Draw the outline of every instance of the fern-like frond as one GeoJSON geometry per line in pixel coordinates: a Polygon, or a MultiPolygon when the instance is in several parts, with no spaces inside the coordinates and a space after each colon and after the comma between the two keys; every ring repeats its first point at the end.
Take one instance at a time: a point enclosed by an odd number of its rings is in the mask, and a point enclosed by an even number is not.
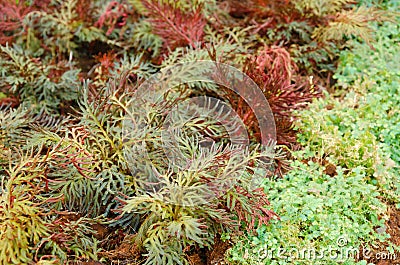
{"type": "Polygon", "coordinates": [[[381,10],[374,8],[367,8],[363,6],[349,10],[343,11],[337,15],[335,19],[329,22],[328,26],[316,28],[313,33],[313,38],[315,38],[319,41],[325,42],[334,40],[335,41],[339,41],[346,37],[356,36],[361,38],[368,43],[373,40],[373,29],[369,23],[369,22],[374,21],[388,21],[392,20],[386,11],[381,10]]]}
{"type": "Polygon", "coordinates": [[[80,15],[77,11],[78,4],[78,0],[68,0],[66,1],[56,0],[52,2],[52,6],[54,9],[48,12],[42,10],[40,11],[35,11],[28,14],[25,19],[26,26],[38,31],[41,35],[43,41],[47,48],[51,50],[53,54],[60,52],[62,53],[74,51],[78,46],[73,37],[78,37],[80,41],[106,40],[100,29],[90,25],[88,26],[80,19],[80,15]]]}
{"type": "Polygon", "coordinates": [[[25,145],[26,143],[28,132],[29,126],[33,119],[28,115],[28,111],[21,108],[17,108],[19,109],[0,110],[0,144],[5,145],[3,146],[9,147],[21,145],[25,145]]]}
{"type": "Polygon", "coordinates": [[[7,43],[11,43],[17,36],[20,36],[26,33],[23,22],[26,15],[36,9],[24,1],[16,1],[18,2],[12,1],[2,0],[0,3],[0,44],[3,45],[7,43]]]}
{"type": "Polygon", "coordinates": [[[148,10],[150,18],[150,21],[153,27],[154,33],[162,37],[165,42],[165,45],[172,50],[176,48],[176,47],[189,45],[195,48],[199,42],[201,42],[203,35],[203,29],[206,23],[201,12],[201,8],[200,7],[193,12],[185,12],[179,8],[175,8],[168,4],[162,4],[157,2],[147,1],[142,2],[148,10]]]}
{"type": "Polygon", "coordinates": [[[79,70],[71,67],[65,62],[61,62],[56,65],[43,63],[40,59],[32,57],[28,51],[24,50],[19,46],[8,47],[10,46],[0,46],[2,57],[0,60],[1,73],[0,88],[9,89],[14,93],[18,93],[21,99],[26,105],[30,105],[31,109],[38,112],[43,110],[49,113],[55,112],[59,109],[60,105],[63,101],[68,101],[76,99],[79,83],[78,76],[79,70]]]}
{"type": "Polygon", "coordinates": [[[45,167],[40,156],[32,152],[20,155],[19,159],[10,164],[1,175],[2,178],[0,188],[0,242],[0,264],[26,264],[33,263],[35,246],[40,242],[41,238],[48,235],[48,231],[45,224],[44,215],[40,207],[42,201],[39,194],[43,189],[45,176],[43,175],[45,167]]]}
{"type": "Polygon", "coordinates": [[[294,4],[299,11],[307,17],[309,12],[310,13],[315,16],[322,17],[330,14],[334,14],[355,3],[355,1],[353,0],[294,0],[294,4]]]}
{"type": "Polygon", "coordinates": [[[151,52],[154,56],[158,56],[161,50],[163,43],[161,37],[153,33],[151,24],[147,21],[143,19],[136,23],[132,30],[131,39],[133,45],[140,51],[146,51],[151,52]]]}

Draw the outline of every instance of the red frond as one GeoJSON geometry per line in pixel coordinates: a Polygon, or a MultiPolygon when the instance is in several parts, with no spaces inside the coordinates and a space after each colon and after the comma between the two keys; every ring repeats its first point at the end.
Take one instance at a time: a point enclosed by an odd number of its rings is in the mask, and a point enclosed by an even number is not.
{"type": "Polygon", "coordinates": [[[26,4],[25,1],[16,1],[0,0],[0,44],[4,44],[8,42],[12,42],[15,36],[23,33],[22,26],[23,28],[23,20],[26,15],[34,10],[34,8],[26,4]]]}
{"type": "Polygon", "coordinates": [[[201,6],[196,11],[183,13],[183,11],[168,4],[154,3],[150,1],[144,1],[143,3],[148,10],[154,33],[163,38],[167,47],[173,50],[177,47],[189,45],[195,47],[197,43],[201,41],[203,36],[203,30],[206,23],[201,12],[201,6]]]}
{"type": "Polygon", "coordinates": [[[255,19],[253,18],[265,19],[267,18],[272,20],[268,23],[272,27],[279,23],[285,23],[292,21],[296,18],[301,17],[290,0],[228,0],[229,8],[229,14],[234,17],[243,18],[248,18],[255,19]]]}
{"type": "Polygon", "coordinates": [[[104,13],[103,13],[95,24],[95,26],[100,28],[104,27],[104,26],[108,28],[106,34],[106,35],[110,35],[116,27],[121,27],[125,25],[126,23],[126,19],[128,16],[128,11],[125,5],[121,4],[116,1],[111,1],[108,5],[104,13]]]}
{"type": "MultiPolygon", "coordinates": [[[[293,130],[293,121],[294,119],[292,111],[303,107],[314,98],[319,96],[320,92],[314,88],[314,85],[300,80],[297,74],[298,69],[296,65],[292,60],[287,50],[280,47],[265,47],[258,55],[251,58],[247,61],[244,68],[244,72],[256,82],[262,91],[268,101],[275,118],[277,132],[278,144],[290,145],[292,143],[296,142],[295,132],[293,130]]],[[[243,106],[243,102],[239,100],[238,108],[240,107],[239,113],[244,119],[245,124],[256,131],[255,136],[258,137],[257,123],[251,109],[247,106],[243,106]]]]}
{"type": "Polygon", "coordinates": [[[237,215],[239,223],[242,222],[246,223],[248,232],[250,233],[255,232],[257,227],[261,227],[263,224],[267,225],[271,219],[275,218],[279,219],[279,217],[276,213],[271,210],[267,209],[266,206],[270,205],[267,196],[262,188],[258,188],[250,192],[239,186],[235,186],[235,191],[241,198],[235,204],[233,208],[237,215]],[[248,202],[246,206],[244,202],[248,202]]]}

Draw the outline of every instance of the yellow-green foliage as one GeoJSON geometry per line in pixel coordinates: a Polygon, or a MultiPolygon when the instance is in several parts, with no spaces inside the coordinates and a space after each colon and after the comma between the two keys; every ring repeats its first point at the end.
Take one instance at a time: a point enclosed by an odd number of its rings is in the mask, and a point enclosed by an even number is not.
{"type": "MultiPolygon", "coordinates": [[[[351,0],[294,0],[290,1],[142,0],[115,1],[107,0],[0,0],[0,53],[0,264],[66,263],[70,260],[100,259],[94,224],[104,221],[107,232],[101,239],[103,248],[114,241],[114,229],[118,231],[118,240],[125,234],[136,233],[136,245],[142,252],[141,262],[149,264],[187,264],[192,251],[211,247],[221,233],[231,233],[233,239],[246,228],[251,232],[275,216],[266,206],[268,201],[263,189],[254,189],[253,174],[264,176],[273,172],[271,161],[276,158],[272,149],[260,149],[256,121],[244,102],[226,92],[223,86],[200,81],[174,87],[154,105],[138,92],[143,81],[161,68],[167,68],[183,62],[210,60],[227,63],[250,74],[268,97],[275,117],[286,116],[288,123],[277,121],[277,136],[293,133],[291,109],[311,100],[318,86],[302,82],[312,74],[319,80],[335,66],[337,55],[347,37],[354,35],[369,39],[371,30],[368,20],[382,20],[381,10],[358,8],[351,0]],[[173,105],[204,95],[215,97],[228,104],[242,117],[251,139],[250,147],[242,155],[233,150],[226,129],[216,120],[194,117],[191,109],[174,109],[173,105]],[[184,167],[177,167],[166,162],[166,151],[176,150],[183,154],[184,167]],[[164,127],[169,119],[173,120],[174,135],[169,143],[164,141],[164,127]],[[243,173],[232,186],[225,184],[240,168],[243,173]],[[212,149],[202,147],[204,136],[213,140],[212,149]]],[[[300,210],[305,210],[298,223],[309,225],[318,219],[313,244],[327,237],[316,233],[323,227],[334,241],[338,237],[329,228],[348,228],[348,220],[357,220],[352,226],[356,231],[359,224],[366,224],[360,236],[365,238],[380,221],[372,207],[380,207],[374,185],[363,185],[375,176],[383,186],[383,168],[379,166],[385,158],[376,147],[382,137],[371,130],[346,130],[341,127],[353,124],[353,114],[338,116],[344,109],[355,110],[350,100],[337,105],[328,99],[301,116],[302,134],[299,139],[306,148],[297,154],[331,161],[337,164],[338,177],[320,176],[322,165],[312,172],[321,192],[307,197],[311,165],[288,174],[291,182],[271,183],[270,197],[288,213],[286,231],[274,231],[276,238],[288,238],[292,232],[300,233],[304,227],[290,225],[300,210]],[[346,209],[346,218],[339,214],[329,222],[323,217],[343,210],[348,205],[363,206],[362,210],[346,209]],[[352,186],[353,192],[350,202],[340,197],[347,192],[352,186]],[[324,112],[326,102],[333,104],[336,110],[324,112]],[[317,211],[320,204],[326,206],[322,215],[317,211]],[[306,197],[301,206],[297,207],[301,197],[306,197]],[[355,167],[353,176],[347,171],[355,167]]],[[[183,73],[197,74],[190,68],[171,73],[180,82],[187,80],[183,73]]],[[[217,109],[200,115],[211,116],[223,108],[217,109]]],[[[359,231],[352,233],[354,241],[359,238],[359,231]]],[[[302,167],[301,159],[292,165],[302,167]]],[[[224,79],[217,70],[216,77],[224,79]]]]}
{"type": "Polygon", "coordinates": [[[39,182],[43,175],[42,169],[36,165],[38,158],[29,157],[22,157],[18,164],[12,165],[7,169],[5,169],[5,175],[0,175],[2,177],[0,203],[0,264],[26,264],[32,262],[34,250],[41,238],[47,235],[47,231],[44,220],[42,219],[39,205],[41,201],[37,196],[39,182]]]}
{"type": "Polygon", "coordinates": [[[293,1],[297,9],[299,9],[302,13],[310,15],[321,16],[319,17],[339,12],[345,7],[355,2],[351,0],[300,0],[296,0],[294,1],[293,1]]]}
{"type": "Polygon", "coordinates": [[[368,42],[372,41],[374,36],[373,35],[374,29],[370,26],[369,22],[374,21],[386,21],[391,19],[387,12],[374,8],[367,8],[361,5],[361,7],[350,9],[352,10],[345,10],[339,13],[334,20],[330,21],[327,26],[320,26],[314,30],[313,37],[320,41],[338,40],[342,40],[344,36],[350,37],[355,36],[361,37],[363,39],[368,42]]]}

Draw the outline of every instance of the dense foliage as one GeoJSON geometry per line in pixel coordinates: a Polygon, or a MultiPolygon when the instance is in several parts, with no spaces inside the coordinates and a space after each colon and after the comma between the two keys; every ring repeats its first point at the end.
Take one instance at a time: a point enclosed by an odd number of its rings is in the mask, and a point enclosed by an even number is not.
{"type": "MultiPolygon", "coordinates": [[[[252,264],[262,244],[269,243],[285,247],[311,245],[321,247],[332,246],[345,231],[350,243],[357,247],[361,240],[367,243],[386,238],[386,234],[377,234],[373,228],[383,225],[385,205],[378,195],[382,193],[387,201],[399,203],[399,128],[398,97],[399,71],[397,65],[386,65],[398,53],[399,28],[395,25],[397,4],[356,3],[348,0],[263,0],[229,1],[197,0],[193,1],[143,0],[110,1],[98,0],[79,1],[75,0],[0,0],[0,264],[64,264],[70,261],[98,260],[109,263],[118,257],[112,254],[124,239],[140,254],[126,258],[146,264],[189,264],[193,253],[204,253],[222,237],[238,243],[230,252],[229,261],[252,264]],[[277,142],[263,142],[256,114],[247,101],[220,84],[177,84],[154,103],[138,92],[146,80],[168,68],[175,77],[199,70],[169,67],[203,60],[228,64],[242,71],[254,80],[269,103],[276,123],[277,142]],[[198,106],[177,111],[172,106],[198,96],[216,97],[230,106],[240,119],[247,132],[251,141],[241,154],[228,139],[230,132],[217,120],[203,118],[225,108],[210,108],[197,118],[198,106]],[[165,121],[174,123],[179,133],[170,149],[179,150],[187,164],[183,168],[166,162],[163,135],[165,121]],[[333,75],[339,86],[352,91],[340,99],[326,93],[334,82],[333,75]],[[227,182],[240,168],[245,169],[234,182],[227,182]],[[254,186],[253,176],[262,177],[262,187],[254,186]],[[203,138],[212,140],[212,144],[202,142],[203,138]],[[221,187],[230,187],[221,194],[221,187]]],[[[157,94],[161,90],[154,82],[148,89],[157,94]]],[[[237,90],[247,90],[243,84],[237,90]]],[[[224,75],[217,71],[216,77],[224,75]]]]}
{"type": "MultiPolygon", "coordinates": [[[[340,261],[344,264],[367,264],[368,259],[360,261],[363,257],[361,249],[385,241],[388,236],[384,222],[389,217],[385,214],[387,205],[399,205],[400,162],[398,154],[399,132],[399,93],[400,69],[396,59],[400,54],[399,43],[400,31],[399,24],[389,23],[378,24],[373,23],[376,33],[373,49],[366,43],[359,40],[351,40],[352,49],[341,52],[339,65],[333,77],[338,80],[336,96],[326,93],[325,98],[315,99],[308,109],[298,112],[299,119],[296,123],[299,133],[297,138],[302,147],[300,151],[293,152],[292,169],[280,180],[266,180],[264,186],[273,210],[280,216],[280,220],[262,228],[256,237],[243,238],[230,252],[230,260],[239,264],[325,264],[336,264],[340,261]],[[360,250],[357,254],[336,256],[329,253],[318,257],[324,250],[330,249],[342,254],[343,248],[347,250],[360,250]],[[276,250],[281,249],[284,254],[278,259],[276,250]],[[309,249],[316,251],[317,257],[310,255],[309,249]],[[346,240],[344,246],[338,245],[339,240],[346,240]],[[301,250],[306,250],[301,257],[301,250]],[[290,253],[294,249],[299,251],[290,253]]],[[[384,6],[390,10],[398,10],[399,6],[395,0],[384,6]]],[[[393,253],[398,246],[390,244],[386,253],[393,253]]]]}

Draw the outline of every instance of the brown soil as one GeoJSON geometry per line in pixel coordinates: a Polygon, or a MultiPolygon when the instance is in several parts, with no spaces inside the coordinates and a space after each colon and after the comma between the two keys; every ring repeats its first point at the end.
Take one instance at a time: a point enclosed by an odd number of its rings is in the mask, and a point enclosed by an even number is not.
{"type": "Polygon", "coordinates": [[[224,261],[224,257],[226,252],[230,246],[230,242],[225,242],[218,238],[215,242],[214,246],[209,250],[203,252],[204,254],[205,259],[202,260],[202,262],[198,261],[198,263],[192,263],[192,265],[222,265],[226,264],[224,261]]]}
{"type": "Polygon", "coordinates": [[[321,165],[325,168],[323,172],[324,172],[324,174],[328,175],[331,177],[333,177],[337,175],[336,168],[336,166],[325,159],[318,159],[314,157],[313,158],[306,160],[308,159],[303,159],[302,162],[306,164],[310,161],[317,163],[321,165]]]}
{"type": "MultiPolygon", "coordinates": [[[[121,264],[132,265],[141,264],[143,260],[140,251],[133,242],[135,235],[127,235],[123,240],[115,245],[113,249],[106,250],[100,253],[100,257],[106,258],[109,262],[102,263],[90,261],[77,263],[78,264],[86,265],[90,265],[121,264]]],[[[192,265],[222,265],[226,264],[224,260],[224,256],[227,249],[231,246],[230,242],[225,242],[217,238],[214,245],[210,250],[202,249],[198,249],[191,251],[189,251],[188,256],[189,263],[192,265]]],[[[93,228],[97,230],[104,229],[97,226],[93,228]]],[[[107,235],[108,239],[110,237],[110,233],[106,233],[102,235],[107,235]]]]}
{"type": "Polygon", "coordinates": [[[105,257],[110,260],[115,262],[110,262],[113,264],[128,264],[132,265],[136,264],[140,264],[141,257],[141,253],[140,251],[134,243],[134,239],[135,235],[127,235],[123,240],[115,249],[101,253],[101,256],[105,257]]]}
{"type": "MultiPolygon", "coordinates": [[[[381,242],[376,248],[372,248],[371,253],[368,253],[368,255],[364,255],[364,257],[359,257],[363,260],[365,260],[369,263],[372,263],[378,265],[387,265],[400,264],[400,251],[395,251],[394,253],[390,253],[387,249],[390,243],[386,242],[381,242]]],[[[388,241],[397,246],[400,246],[400,210],[395,208],[394,206],[390,206],[387,213],[389,217],[388,221],[385,224],[387,233],[390,234],[390,238],[388,241]]],[[[362,250],[359,252],[362,253],[362,250]]]]}

